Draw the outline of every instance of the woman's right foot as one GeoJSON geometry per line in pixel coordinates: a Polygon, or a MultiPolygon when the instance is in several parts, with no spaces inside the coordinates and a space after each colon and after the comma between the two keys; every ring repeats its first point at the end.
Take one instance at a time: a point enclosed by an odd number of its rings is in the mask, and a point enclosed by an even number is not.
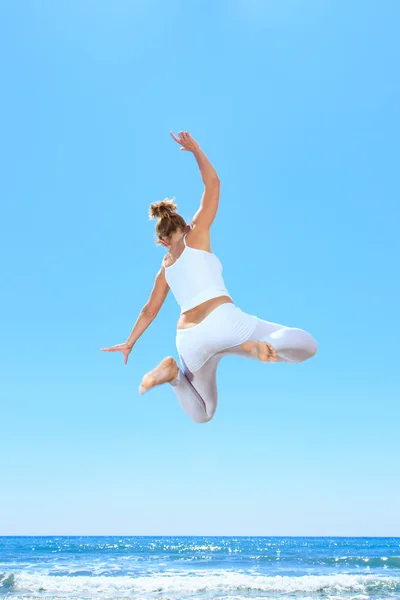
{"type": "Polygon", "coordinates": [[[244,351],[250,354],[256,358],[260,361],[265,362],[276,362],[278,359],[278,355],[276,351],[273,346],[265,342],[259,341],[247,341],[242,344],[241,347],[244,351]]]}
{"type": "Polygon", "coordinates": [[[173,357],[165,357],[158,366],[143,377],[139,390],[140,395],[144,393],[153,387],[169,382],[176,378],[180,369],[173,357]]]}

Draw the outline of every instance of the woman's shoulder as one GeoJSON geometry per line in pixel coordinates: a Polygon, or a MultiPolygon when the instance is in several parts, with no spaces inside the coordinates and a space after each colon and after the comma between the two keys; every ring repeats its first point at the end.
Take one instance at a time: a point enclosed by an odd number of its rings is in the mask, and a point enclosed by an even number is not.
{"type": "Polygon", "coordinates": [[[172,257],[169,252],[167,253],[166,253],[162,260],[161,267],[163,271],[167,268],[172,265],[174,261],[173,261],[172,257]]]}
{"type": "Polygon", "coordinates": [[[200,228],[196,225],[186,234],[185,238],[185,242],[187,246],[196,249],[205,250],[210,252],[210,229],[200,228]]]}

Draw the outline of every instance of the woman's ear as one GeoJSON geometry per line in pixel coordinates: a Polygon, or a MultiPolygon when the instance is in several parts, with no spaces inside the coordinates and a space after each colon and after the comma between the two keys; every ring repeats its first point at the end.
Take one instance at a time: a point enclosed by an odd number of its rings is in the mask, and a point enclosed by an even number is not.
{"type": "Polygon", "coordinates": [[[186,234],[191,231],[191,227],[190,225],[186,225],[185,230],[185,232],[186,234]]]}

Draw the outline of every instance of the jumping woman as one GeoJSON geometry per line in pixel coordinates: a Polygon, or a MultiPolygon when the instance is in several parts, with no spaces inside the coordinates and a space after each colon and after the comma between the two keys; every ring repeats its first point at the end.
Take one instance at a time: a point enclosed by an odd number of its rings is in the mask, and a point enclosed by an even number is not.
{"type": "Polygon", "coordinates": [[[176,343],[182,369],[172,357],[165,357],[156,368],[144,376],[139,390],[141,394],[160,384],[169,383],[176,394],[181,406],[190,418],[199,423],[205,423],[213,418],[217,405],[216,375],[218,364],[223,356],[234,354],[256,359],[263,362],[277,362],[298,363],[313,357],[317,350],[317,344],[313,337],[304,330],[289,327],[266,321],[245,313],[234,304],[222,278],[222,265],[210,248],[210,229],[218,209],[220,193],[220,182],[216,171],[198,144],[188,132],[180,132],[178,137],[171,133],[172,138],[180,145],[181,149],[192,153],[197,161],[204,185],[204,191],[199,208],[189,226],[178,212],[174,201],[166,199],[150,205],[149,217],[157,219],[156,232],[159,243],[167,249],[160,269],[156,276],[153,289],[126,342],[103,350],[107,352],[122,352],[126,364],[133,346],[157,315],[170,289],[182,310],[177,326],[176,343]]]}

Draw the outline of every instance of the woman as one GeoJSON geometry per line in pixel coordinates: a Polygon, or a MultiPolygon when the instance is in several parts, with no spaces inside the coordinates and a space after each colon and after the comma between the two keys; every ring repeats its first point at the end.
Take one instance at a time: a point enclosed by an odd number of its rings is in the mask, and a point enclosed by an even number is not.
{"type": "Polygon", "coordinates": [[[220,183],[216,171],[198,144],[188,132],[180,132],[178,137],[171,133],[172,138],[186,151],[193,153],[198,164],[205,188],[199,208],[189,226],[176,211],[177,206],[169,199],[150,205],[150,218],[158,219],[156,227],[158,242],[168,249],[156,278],[153,289],[126,342],[103,350],[107,352],[122,352],[125,364],[135,343],[155,318],[171,289],[181,309],[181,314],[178,321],[176,343],[182,366],[182,371],[172,357],[164,358],[154,370],[144,376],[139,391],[143,393],[157,385],[170,383],[184,411],[196,422],[203,423],[210,421],[214,415],[217,405],[216,373],[218,364],[222,357],[229,354],[235,354],[257,359],[263,362],[279,362],[298,363],[314,356],[318,346],[310,334],[302,330],[268,322],[242,312],[233,302],[223,280],[221,264],[210,248],[210,229],[217,212],[220,193],[220,183]]]}

